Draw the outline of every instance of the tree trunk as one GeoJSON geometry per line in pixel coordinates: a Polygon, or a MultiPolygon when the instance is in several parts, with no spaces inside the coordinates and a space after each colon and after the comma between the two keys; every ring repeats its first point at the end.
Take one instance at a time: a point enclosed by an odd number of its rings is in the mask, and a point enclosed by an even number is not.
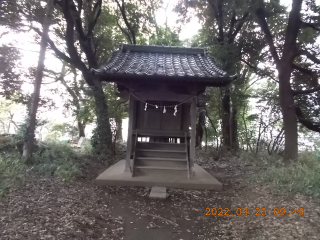
{"type": "Polygon", "coordinates": [[[197,126],[196,127],[196,147],[199,147],[197,148],[202,149],[202,145],[204,129],[205,125],[205,117],[206,113],[204,109],[201,109],[199,113],[197,126]]]}
{"type": "Polygon", "coordinates": [[[80,121],[78,121],[77,124],[78,125],[79,137],[85,137],[85,124],[80,121]]]}
{"type": "Polygon", "coordinates": [[[109,120],[108,111],[108,107],[106,101],[105,95],[100,81],[96,79],[94,79],[94,83],[95,85],[91,87],[94,93],[95,105],[95,110],[97,118],[97,126],[98,142],[99,140],[98,145],[96,150],[100,153],[104,153],[110,151],[112,148],[112,134],[109,120]]]}
{"type": "Polygon", "coordinates": [[[122,121],[121,117],[116,116],[115,119],[116,125],[116,129],[117,127],[116,131],[117,137],[116,135],[116,140],[121,141],[122,141],[122,121]]]}
{"type": "Polygon", "coordinates": [[[291,66],[286,66],[282,63],[281,68],[278,69],[279,73],[279,90],[280,104],[283,116],[283,124],[285,136],[285,141],[284,160],[287,164],[291,160],[297,160],[298,156],[298,141],[297,122],[293,94],[290,83],[291,71],[291,66]]]}
{"type": "Polygon", "coordinates": [[[222,144],[227,150],[231,150],[232,146],[231,141],[230,123],[231,115],[231,103],[230,90],[228,86],[227,88],[226,86],[225,91],[221,90],[221,96],[223,96],[222,101],[222,107],[221,111],[222,117],[221,115],[222,125],[222,144]]]}
{"type": "Polygon", "coordinates": [[[222,117],[221,115],[222,123],[222,132],[223,146],[228,150],[238,150],[239,145],[237,128],[237,111],[236,106],[232,104],[232,101],[230,88],[229,86],[225,88],[225,90],[221,92],[223,96],[222,101],[222,117]]]}
{"type": "Polygon", "coordinates": [[[231,144],[231,148],[236,151],[239,149],[238,129],[237,120],[237,110],[234,105],[232,108],[230,122],[230,132],[231,144]]]}
{"type": "Polygon", "coordinates": [[[208,143],[208,133],[206,125],[205,128],[204,126],[206,138],[205,141],[205,150],[207,153],[208,143]]]}
{"type": "Polygon", "coordinates": [[[50,24],[51,16],[53,9],[53,0],[48,0],[47,2],[46,13],[43,24],[43,31],[40,46],[40,50],[34,85],[34,90],[32,98],[32,104],[28,119],[28,124],[26,134],[26,138],[24,143],[23,152],[23,157],[26,163],[28,164],[32,163],[32,153],[34,142],[36,123],[36,116],[39,103],[41,85],[43,76],[44,64],[47,42],[48,35],[50,24]]]}

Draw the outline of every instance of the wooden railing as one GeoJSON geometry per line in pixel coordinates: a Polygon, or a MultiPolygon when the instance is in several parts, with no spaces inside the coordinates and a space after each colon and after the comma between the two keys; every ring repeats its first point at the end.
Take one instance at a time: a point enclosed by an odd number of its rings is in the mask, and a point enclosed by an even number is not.
{"type": "Polygon", "coordinates": [[[132,174],[132,178],[134,175],[135,164],[136,152],[136,148],[138,139],[138,135],[137,132],[134,133],[135,137],[134,148],[133,156],[132,167],[132,172],[131,170],[132,174]]]}
{"type": "Polygon", "coordinates": [[[187,166],[188,174],[188,178],[189,180],[191,176],[190,167],[189,151],[188,146],[188,135],[186,131],[185,134],[185,146],[186,156],[187,166]]]}
{"type": "Polygon", "coordinates": [[[186,133],[185,133],[182,131],[175,131],[157,130],[152,130],[138,129],[131,132],[136,133],[138,133],[140,137],[141,136],[145,136],[148,137],[152,136],[165,137],[175,137],[179,138],[179,137],[183,138],[185,134],[187,134],[189,137],[188,133],[186,133]]]}

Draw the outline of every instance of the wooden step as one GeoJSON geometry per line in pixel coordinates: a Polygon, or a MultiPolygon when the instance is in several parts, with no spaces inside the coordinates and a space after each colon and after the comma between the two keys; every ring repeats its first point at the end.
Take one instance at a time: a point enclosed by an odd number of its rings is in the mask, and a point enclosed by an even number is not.
{"type": "Polygon", "coordinates": [[[186,167],[173,168],[165,167],[160,167],[142,166],[136,166],[134,170],[134,177],[143,176],[151,176],[157,178],[157,177],[176,178],[178,177],[187,179],[188,177],[188,172],[186,167]]]}
{"type": "Polygon", "coordinates": [[[159,158],[141,157],[137,157],[135,160],[135,166],[154,166],[173,167],[186,167],[187,165],[187,160],[185,159],[167,158],[159,158]]]}
{"type": "Polygon", "coordinates": [[[183,162],[187,162],[187,160],[186,159],[170,158],[166,158],[152,157],[154,158],[148,157],[136,157],[136,159],[147,160],[162,161],[174,161],[183,162]]]}
{"type": "Polygon", "coordinates": [[[185,144],[171,143],[166,143],[148,142],[137,142],[137,149],[151,149],[168,150],[185,150],[185,144]]]}
{"type": "Polygon", "coordinates": [[[185,167],[170,167],[154,166],[135,166],[136,169],[140,169],[155,170],[167,170],[182,171],[187,171],[187,168],[185,167]]]}
{"type": "Polygon", "coordinates": [[[150,149],[136,149],[136,157],[142,157],[161,158],[173,158],[182,159],[186,159],[186,152],[182,150],[168,150],[150,149]]]}

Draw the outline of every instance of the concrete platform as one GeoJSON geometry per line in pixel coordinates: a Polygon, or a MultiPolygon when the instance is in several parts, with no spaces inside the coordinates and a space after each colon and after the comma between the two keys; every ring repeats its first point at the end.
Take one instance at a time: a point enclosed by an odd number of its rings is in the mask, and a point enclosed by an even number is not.
{"type": "Polygon", "coordinates": [[[190,189],[203,189],[221,191],[222,189],[222,184],[215,178],[201,167],[199,165],[195,164],[194,168],[195,174],[191,179],[188,179],[186,174],[185,178],[178,174],[174,174],[174,172],[167,172],[161,176],[157,175],[150,175],[138,176],[132,177],[130,172],[124,172],[125,164],[125,160],[122,160],[109,167],[109,168],[97,177],[96,184],[104,186],[134,186],[151,187],[155,186],[162,187],[181,188],[190,189]]]}
{"type": "Polygon", "coordinates": [[[167,188],[165,187],[159,187],[153,186],[151,189],[151,191],[149,197],[150,198],[156,198],[165,199],[167,197],[167,193],[166,192],[167,188]]]}

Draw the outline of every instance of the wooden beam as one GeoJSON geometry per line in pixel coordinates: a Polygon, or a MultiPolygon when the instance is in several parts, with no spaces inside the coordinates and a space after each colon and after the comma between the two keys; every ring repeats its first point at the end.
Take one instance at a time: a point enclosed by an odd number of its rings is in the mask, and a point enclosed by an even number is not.
{"type": "Polygon", "coordinates": [[[191,109],[190,113],[191,117],[191,133],[190,150],[190,160],[191,176],[193,176],[194,170],[195,153],[195,149],[196,131],[196,110],[197,98],[195,97],[193,97],[191,101],[191,109]]]}
{"type": "MultiPolygon", "coordinates": [[[[147,91],[143,92],[136,92],[135,95],[136,96],[142,100],[145,101],[168,101],[172,101],[183,102],[188,100],[192,97],[190,96],[192,95],[178,94],[171,93],[167,91],[158,92],[160,91],[147,91]]],[[[130,92],[126,91],[121,91],[123,92],[117,93],[117,96],[122,98],[123,99],[128,99],[129,95],[130,97],[130,92]]]]}
{"type": "Polygon", "coordinates": [[[129,102],[129,118],[128,129],[127,140],[127,144],[126,159],[125,168],[124,172],[130,172],[130,165],[132,146],[132,137],[133,123],[135,115],[134,108],[134,98],[131,96],[130,95],[129,102]]]}

